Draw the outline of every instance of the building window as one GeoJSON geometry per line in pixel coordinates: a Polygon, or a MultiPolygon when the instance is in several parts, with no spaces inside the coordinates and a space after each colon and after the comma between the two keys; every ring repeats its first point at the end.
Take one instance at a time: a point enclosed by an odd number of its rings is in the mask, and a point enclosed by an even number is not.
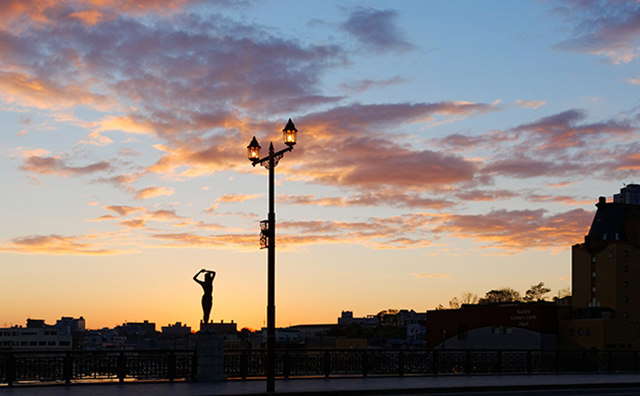
{"type": "Polygon", "coordinates": [[[628,266],[624,266],[624,272],[628,272],[629,268],[628,266]]]}
{"type": "Polygon", "coordinates": [[[31,346],[37,346],[37,341],[30,341],[29,344],[31,346]]]}
{"type": "Polygon", "coordinates": [[[591,258],[592,263],[595,263],[596,261],[596,256],[592,256],[592,260],[591,258]]]}
{"type": "Polygon", "coordinates": [[[512,328],[510,327],[505,327],[505,333],[507,334],[511,334],[512,332],[512,328]]]}
{"type": "Polygon", "coordinates": [[[70,342],[68,341],[60,341],[59,344],[61,346],[70,346],[70,342]]]}
{"type": "Polygon", "coordinates": [[[586,331],[586,335],[589,336],[591,336],[591,329],[587,329],[586,331]]]}
{"type": "Polygon", "coordinates": [[[583,330],[581,329],[578,330],[578,335],[581,336],[583,335],[583,330]]]}
{"type": "Polygon", "coordinates": [[[623,301],[625,302],[623,303],[627,303],[629,302],[629,298],[628,296],[624,296],[623,301]]]}
{"type": "Polygon", "coordinates": [[[46,346],[46,341],[39,341],[38,344],[40,346],[46,346]]]}
{"type": "Polygon", "coordinates": [[[501,334],[501,332],[502,332],[500,327],[493,327],[493,334],[501,334]]]}
{"type": "Polygon", "coordinates": [[[596,276],[596,272],[594,272],[596,271],[592,272],[592,278],[595,278],[596,276]]]}
{"type": "Polygon", "coordinates": [[[21,341],[20,344],[22,346],[28,346],[28,341],[21,341]]]}
{"type": "Polygon", "coordinates": [[[596,292],[596,287],[594,287],[596,286],[592,287],[592,292],[596,292]]]}
{"type": "Polygon", "coordinates": [[[624,258],[625,257],[628,257],[629,255],[629,253],[626,249],[623,253],[624,258]]]}
{"type": "Polygon", "coordinates": [[[628,289],[629,283],[628,281],[624,281],[623,284],[623,285],[626,289],[627,287],[628,289]]]}
{"type": "Polygon", "coordinates": [[[624,312],[624,316],[623,314],[624,318],[628,318],[629,316],[628,312],[624,312]]]}
{"type": "Polygon", "coordinates": [[[48,341],[48,345],[50,346],[54,346],[56,345],[56,341],[48,341]]]}

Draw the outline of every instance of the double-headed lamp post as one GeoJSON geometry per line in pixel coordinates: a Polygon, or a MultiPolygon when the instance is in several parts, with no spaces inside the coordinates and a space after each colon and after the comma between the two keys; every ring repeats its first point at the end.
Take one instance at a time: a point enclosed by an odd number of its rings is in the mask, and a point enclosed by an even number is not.
{"type": "Polygon", "coordinates": [[[267,365],[266,369],[267,379],[267,392],[275,392],[275,347],[276,343],[275,326],[275,209],[274,211],[275,203],[274,188],[275,182],[275,168],[285,153],[291,151],[296,143],[296,137],[297,129],[290,118],[283,131],[284,142],[288,147],[277,152],[274,152],[273,142],[270,144],[268,157],[260,158],[259,150],[261,148],[254,135],[248,147],[248,157],[254,167],[258,164],[263,166],[269,170],[269,212],[267,221],[261,221],[261,248],[268,248],[268,293],[267,316],[267,365]]]}

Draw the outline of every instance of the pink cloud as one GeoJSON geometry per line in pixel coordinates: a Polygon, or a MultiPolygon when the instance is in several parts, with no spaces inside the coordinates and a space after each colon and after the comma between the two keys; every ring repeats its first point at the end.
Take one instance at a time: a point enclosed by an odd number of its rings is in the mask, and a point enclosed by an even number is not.
{"type": "Polygon", "coordinates": [[[580,242],[587,233],[594,213],[579,209],[553,215],[546,215],[547,211],[542,209],[532,210],[510,210],[502,209],[479,215],[453,214],[441,214],[438,224],[430,231],[439,234],[445,233],[460,238],[468,238],[487,243],[492,247],[504,248],[517,251],[532,248],[545,248],[559,246],[569,246],[580,242]]]}
{"type": "Polygon", "coordinates": [[[171,187],[168,188],[160,186],[161,187],[156,187],[152,185],[142,189],[136,191],[135,198],[143,200],[153,198],[164,195],[171,195],[174,193],[174,189],[171,187]]]}
{"type": "Polygon", "coordinates": [[[29,172],[45,175],[72,176],[78,176],[90,174],[97,172],[109,170],[111,168],[109,161],[104,161],[84,166],[69,166],[65,160],[58,156],[49,157],[45,157],[33,155],[25,158],[21,168],[29,172]]]}
{"type": "Polygon", "coordinates": [[[139,218],[134,218],[136,219],[124,220],[118,223],[119,224],[126,227],[131,228],[145,228],[146,224],[146,223],[145,219],[139,218]]]}
{"type": "Polygon", "coordinates": [[[124,251],[116,249],[110,249],[90,241],[96,238],[92,236],[66,237],[53,234],[48,236],[38,235],[15,238],[8,243],[0,246],[0,252],[4,252],[30,254],[78,255],[108,255],[125,253],[124,251]]]}
{"type": "Polygon", "coordinates": [[[144,210],[144,208],[140,207],[123,206],[113,205],[108,205],[110,206],[105,206],[104,209],[118,213],[121,216],[126,216],[131,213],[138,212],[144,210]]]}
{"type": "Polygon", "coordinates": [[[637,44],[640,37],[640,10],[635,2],[609,0],[605,1],[565,1],[560,14],[573,28],[573,36],[556,45],[557,49],[570,52],[587,53],[609,59],[614,64],[626,64],[638,57],[638,48],[637,44]]]}

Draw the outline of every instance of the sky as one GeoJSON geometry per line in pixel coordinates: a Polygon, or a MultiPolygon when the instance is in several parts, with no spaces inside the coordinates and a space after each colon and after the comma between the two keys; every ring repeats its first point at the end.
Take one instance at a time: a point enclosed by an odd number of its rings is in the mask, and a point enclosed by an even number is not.
{"type": "Polygon", "coordinates": [[[277,221],[276,298],[277,326],[335,322],[344,309],[358,317],[388,309],[430,310],[467,291],[482,296],[492,288],[511,287],[522,292],[542,281],[556,293],[570,284],[571,246],[582,241],[589,228],[599,196],[610,197],[626,184],[639,180],[640,6],[634,1],[392,1],[5,0],[0,3],[0,285],[0,326],[24,325],[27,317],[54,323],[60,316],[83,316],[91,329],[147,319],[162,326],[179,321],[195,328],[201,317],[200,288],[191,278],[202,268],[216,271],[213,318],[255,329],[264,326],[266,313],[266,251],[259,247],[259,224],[268,214],[268,171],[247,161],[247,146],[254,135],[265,151],[270,142],[283,149],[282,130],[290,117],[298,128],[298,143],[276,168],[277,221]]]}

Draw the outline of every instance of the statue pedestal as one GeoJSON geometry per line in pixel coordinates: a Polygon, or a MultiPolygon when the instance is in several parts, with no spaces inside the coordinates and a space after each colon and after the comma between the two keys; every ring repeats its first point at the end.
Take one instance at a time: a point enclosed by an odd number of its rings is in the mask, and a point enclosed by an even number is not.
{"type": "Polygon", "coordinates": [[[214,331],[204,329],[196,333],[197,345],[196,349],[197,357],[197,369],[196,380],[204,382],[225,381],[227,376],[224,373],[224,343],[223,336],[218,334],[214,331]]]}

